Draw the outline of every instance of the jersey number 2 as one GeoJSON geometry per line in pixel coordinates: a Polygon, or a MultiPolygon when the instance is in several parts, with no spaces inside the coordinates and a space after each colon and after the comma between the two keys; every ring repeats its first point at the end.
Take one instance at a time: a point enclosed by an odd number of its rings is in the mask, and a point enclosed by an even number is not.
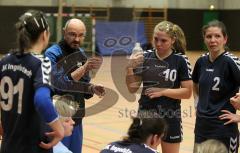
{"type": "Polygon", "coordinates": [[[212,86],[212,90],[217,91],[219,91],[219,87],[218,87],[220,82],[220,78],[219,77],[215,77],[214,80],[215,83],[213,87],[212,86]]]}
{"type": "Polygon", "coordinates": [[[17,113],[20,114],[21,114],[22,110],[22,99],[23,91],[24,79],[20,78],[17,84],[14,86],[12,81],[10,77],[6,76],[2,78],[1,83],[0,91],[1,95],[1,99],[6,100],[7,100],[7,103],[6,103],[3,101],[0,102],[1,106],[2,109],[6,111],[10,111],[12,109],[13,103],[13,99],[14,95],[18,93],[18,104],[17,113]],[[7,91],[5,91],[5,86],[7,86],[7,91]]]}

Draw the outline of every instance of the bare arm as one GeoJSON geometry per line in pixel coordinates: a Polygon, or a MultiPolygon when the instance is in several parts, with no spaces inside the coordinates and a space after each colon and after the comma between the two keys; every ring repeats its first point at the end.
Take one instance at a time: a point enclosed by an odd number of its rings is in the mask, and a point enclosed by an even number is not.
{"type": "Polygon", "coordinates": [[[139,88],[141,84],[142,80],[140,76],[138,76],[134,75],[133,68],[127,68],[126,81],[127,86],[130,93],[135,93],[139,88]]]}
{"type": "Polygon", "coordinates": [[[89,59],[88,59],[85,64],[81,66],[71,73],[71,78],[72,76],[73,80],[77,81],[81,79],[85,73],[93,69],[99,69],[103,61],[104,60],[100,57],[93,57],[89,59]]]}
{"type": "Polygon", "coordinates": [[[145,93],[147,93],[145,94],[151,98],[154,98],[164,96],[176,99],[187,99],[191,97],[192,93],[192,80],[188,80],[186,81],[182,81],[181,84],[181,88],[176,89],[160,88],[148,88],[145,93]]]}
{"type": "Polygon", "coordinates": [[[127,71],[126,74],[126,81],[127,87],[130,93],[135,93],[139,88],[141,84],[142,80],[143,79],[139,76],[135,75],[133,70],[141,64],[143,63],[144,59],[143,52],[139,52],[135,53],[132,53],[129,59],[128,64],[126,70],[127,71]]]}
{"type": "Polygon", "coordinates": [[[86,71],[86,66],[84,66],[86,63],[82,66],[81,66],[71,73],[71,77],[72,77],[74,81],[77,81],[81,79],[85,73],[86,71]]]}
{"type": "Polygon", "coordinates": [[[240,92],[238,92],[238,94],[237,92],[235,96],[230,98],[230,101],[234,108],[238,110],[240,110],[240,92]]]}
{"type": "Polygon", "coordinates": [[[198,84],[194,83],[193,84],[193,91],[194,101],[194,105],[196,109],[198,101],[199,97],[198,99],[199,95],[199,88],[198,84]]]}

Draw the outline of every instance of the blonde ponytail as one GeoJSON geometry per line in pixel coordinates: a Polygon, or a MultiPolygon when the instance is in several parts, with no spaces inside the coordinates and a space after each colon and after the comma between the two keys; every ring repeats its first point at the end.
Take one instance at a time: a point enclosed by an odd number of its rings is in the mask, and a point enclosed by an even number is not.
{"type": "Polygon", "coordinates": [[[186,50],[186,40],[183,30],[177,25],[172,23],[172,22],[167,21],[163,21],[159,23],[155,26],[154,30],[154,34],[158,33],[160,31],[166,32],[172,39],[175,39],[175,42],[172,47],[173,47],[173,51],[174,49],[177,53],[178,52],[185,54],[186,50]]]}

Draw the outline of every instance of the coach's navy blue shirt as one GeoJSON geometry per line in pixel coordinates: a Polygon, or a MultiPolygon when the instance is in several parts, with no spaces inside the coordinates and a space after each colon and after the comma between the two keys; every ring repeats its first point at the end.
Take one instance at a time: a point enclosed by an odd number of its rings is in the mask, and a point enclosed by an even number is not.
{"type": "Polygon", "coordinates": [[[90,77],[88,73],[84,74],[84,76],[78,81],[74,81],[71,77],[71,72],[75,71],[80,66],[84,65],[87,60],[87,57],[82,48],[74,49],[69,46],[64,40],[63,40],[56,44],[53,45],[45,51],[45,56],[49,58],[54,68],[53,69],[53,74],[52,72],[54,78],[51,80],[53,88],[57,90],[53,91],[57,94],[61,95],[68,94],[72,95],[75,101],[78,102],[80,109],[73,117],[74,121],[75,121],[75,125],[77,125],[81,123],[82,117],[86,116],[85,115],[85,99],[90,99],[93,95],[89,93],[88,89],[91,84],[89,83],[91,78],[90,77]],[[59,66],[58,70],[55,69],[59,66]]]}
{"type": "Polygon", "coordinates": [[[237,129],[237,124],[233,123],[228,125],[223,125],[226,120],[220,120],[218,116],[222,114],[221,110],[227,110],[233,113],[236,113],[236,111],[233,107],[230,102],[230,98],[234,96],[238,92],[240,83],[240,63],[239,58],[228,52],[225,52],[212,62],[209,59],[209,53],[204,54],[198,59],[195,65],[193,73],[193,82],[199,85],[199,99],[197,107],[197,120],[195,129],[195,133],[202,136],[206,135],[219,136],[228,136],[232,133],[236,133],[237,129]],[[209,121],[207,128],[202,126],[209,121]]]}

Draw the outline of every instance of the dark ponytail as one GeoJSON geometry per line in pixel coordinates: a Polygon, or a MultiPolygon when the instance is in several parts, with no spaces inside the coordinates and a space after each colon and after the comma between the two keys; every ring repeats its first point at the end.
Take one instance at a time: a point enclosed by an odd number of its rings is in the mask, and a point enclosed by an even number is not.
{"type": "Polygon", "coordinates": [[[154,134],[161,136],[165,133],[166,129],[166,125],[165,121],[161,118],[133,118],[133,121],[129,128],[128,132],[128,136],[122,141],[124,141],[132,143],[144,143],[150,135],[156,135],[154,134]]]}
{"type": "Polygon", "coordinates": [[[26,50],[30,48],[32,44],[36,42],[42,32],[46,30],[48,31],[49,26],[47,21],[43,13],[43,12],[35,10],[29,10],[20,17],[18,22],[15,25],[17,32],[17,39],[18,49],[20,53],[22,53],[26,50]]]}

